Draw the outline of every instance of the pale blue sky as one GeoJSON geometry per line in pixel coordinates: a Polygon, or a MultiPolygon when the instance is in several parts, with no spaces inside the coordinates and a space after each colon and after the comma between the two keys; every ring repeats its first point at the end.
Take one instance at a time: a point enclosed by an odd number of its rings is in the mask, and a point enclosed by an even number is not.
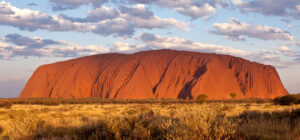
{"type": "Polygon", "coordinates": [[[275,66],[286,88],[292,93],[300,93],[300,44],[300,0],[289,0],[283,1],[277,0],[154,0],[150,2],[143,0],[66,0],[7,0],[0,2],[0,89],[0,98],[7,97],[18,97],[26,82],[37,67],[41,65],[92,54],[114,52],[131,53],[143,50],[156,49],[175,49],[224,54],[242,57],[254,61],[275,66]]]}

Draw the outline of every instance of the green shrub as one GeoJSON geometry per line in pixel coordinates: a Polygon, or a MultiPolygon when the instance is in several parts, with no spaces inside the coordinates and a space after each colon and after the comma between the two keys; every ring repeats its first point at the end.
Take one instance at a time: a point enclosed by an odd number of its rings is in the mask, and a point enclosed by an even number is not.
{"type": "Polygon", "coordinates": [[[275,104],[284,105],[299,104],[300,104],[300,94],[295,94],[297,95],[288,95],[280,97],[275,98],[274,101],[275,104]]]}
{"type": "Polygon", "coordinates": [[[230,93],[230,97],[233,99],[235,99],[236,95],[236,93],[230,93]]]}
{"type": "Polygon", "coordinates": [[[197,101],[200,102],[204,102],[208,96],[205,94],[201,94],[197,96],[197,101]]]}

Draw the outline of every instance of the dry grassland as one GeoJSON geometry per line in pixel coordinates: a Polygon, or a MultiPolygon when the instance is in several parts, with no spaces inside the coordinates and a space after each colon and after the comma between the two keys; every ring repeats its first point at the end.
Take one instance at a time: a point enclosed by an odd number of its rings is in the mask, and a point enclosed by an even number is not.
{"type": "Polygon", "coordinates": [[[194,139],[300,139],[300,105],[281,106],[270,103],[234,103],[212,102],[210,103],[191,103],[187,104],[181,103],[157,103],[149,104],[145,103],[111,104],[65,104],[53,105],[13,104],[8,107],[4,106],[0,108],[0,139],[185,139],[189,140],[194,139]]]}

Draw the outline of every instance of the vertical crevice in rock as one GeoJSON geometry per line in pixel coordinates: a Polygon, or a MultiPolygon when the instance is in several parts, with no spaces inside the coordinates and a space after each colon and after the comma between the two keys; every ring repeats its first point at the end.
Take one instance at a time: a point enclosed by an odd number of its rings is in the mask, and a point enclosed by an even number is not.
{"type": "Polygon", "coordinates": [[[49,97],[50,99],[53,92],[53,88],[52,87],[49,93],[49,97]]]}
{"type": "Polygon", "coordinates": [[[127,78],[121,86],[116,92],[114,96],[114,98],[116,98],[122,88],[126,85],[127,85],[127,84],[131,79],[140,65],[140,61],[138,61],[132,70],[127,78]]]}
{"type": "Polygon", "coordinates": [[[184,87],[183,87],[179,93],[178,97],[176,98],[187,99],[187,98],[192,99],[193,98],[191,92],[191,91],[195,84],[195,79],[192,80],[186,83],[184,87]]]}
{"type": "Polygon", "coordinates": [[[99,79],[102,75],[104,71],[108,68],[109,68],[110,64],[115,60],[120,57],[118,56],[120,55],[114,55],[108,60],[104,60],[109,62],[104,63],[104,65],[99,65],[98,67],[99,71],[95,79],[92,84],[91,93],[90,92],[92,98],[93,97],[101,97],[102,99],[103,95],[103,86],[105,82],[99,83],[98,84],[99,80],[99,79]]]}
{"type": "MultiPolygon", "coordinates": [[[[155,85],[152,89],[153,94],[155,94],[158,86],[162,81],[164,78],[166,74],[167,70],[168,70],[170,65],[177,55],[176,53],[175,57],[174,55],[167,64],[167,65],[161,77],[160,78],[159,82],[156,84],[155,85]]],[[[157,94],[156,97],[158,96],[157,94]]]]}
{"type": "Polygon", "coordinates": [[[188,99],[186,98],[193,99],[192,93],[191,92],[193,88],[196,83],[197,79],[198,79],[203,75],[204,75],[207,70],[206,64],[205,64],[202,66],[198,67],[196,71],[194,72],[193,79],[186,83],[179,93],[177,98],[188,99]]]}

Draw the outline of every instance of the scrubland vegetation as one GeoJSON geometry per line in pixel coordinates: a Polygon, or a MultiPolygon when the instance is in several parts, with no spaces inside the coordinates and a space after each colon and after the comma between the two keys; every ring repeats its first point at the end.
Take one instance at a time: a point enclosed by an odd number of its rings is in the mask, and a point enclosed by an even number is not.
{"type": "Polygon", "coordinates": [[[153,99],[143,100],[107,100],[88,98],[90,99],[74,99],[70,100],[54,99],[32,99],[28,100],[14,99],[0,99],[0,139],[66,139],[73,139],[77,140],[88,139],[107,139],[111,140],[132,139],[180,139],[184,140],[213,139],[247,139],[251,140],[256,139],[275,139],[282,140],[287,139],[295,140],[300,139],[300,106],[295,103],[288,105],[281,105],[277,100],[282,99],[270,100],[244,100],[210,101],[178,100],[157,100],[153,99]]]}
{"type": "Polygon", "coordinates": [[[287,95],[282,97],[278,97],[274,99],[274,103],[276,104],[283,105],[300,104],[300,94],[290,94],[292,95],[287,95]]]}

